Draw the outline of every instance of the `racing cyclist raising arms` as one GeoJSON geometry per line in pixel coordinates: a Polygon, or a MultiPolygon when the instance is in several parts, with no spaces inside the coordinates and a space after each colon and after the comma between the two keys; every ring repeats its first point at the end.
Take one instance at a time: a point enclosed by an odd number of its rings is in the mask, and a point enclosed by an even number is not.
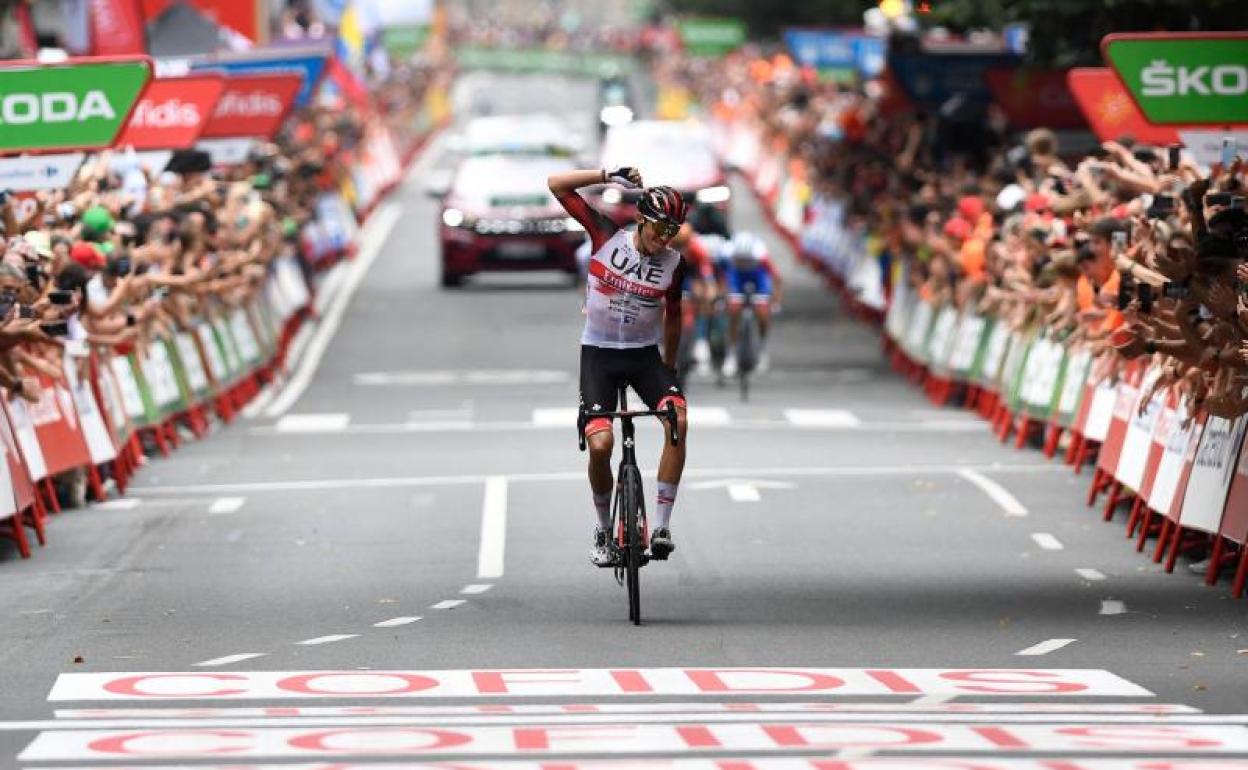
{"type": "Polygon", "coordinates": [[[635,225],[620,229],[576,192],[579,188],[613,182],[639,188],[643,182],[638,169],[625,167],[617,170],[576,170],[550,176],[547,185],[560,203],[584,228],[592,241],[580,359],[580,399],[590,418],[584,430],[589,450],[588,473],[597,520],[590,560],[600,568],[614,565],[608,544],[613,477],[611,465],[613,434],[610,419],[592,415],[616,410],[618,386],[631,386],[651,409],[664,409],[669,401],[676,405],[678,445],[665,441],[658,472],[655,525],[649,545],[652,558],[663,560],[674,550],[669,521],[684,466],[687,434],[686,401],[677,382],[675,367],[681,332],[681,289],[684,267],[680,254],[668,245],[686,218],[686,205],[678,192],[663,185],[642,190],[635,225]],[[662,357],[657,343],[663,342],[662,357]]]}

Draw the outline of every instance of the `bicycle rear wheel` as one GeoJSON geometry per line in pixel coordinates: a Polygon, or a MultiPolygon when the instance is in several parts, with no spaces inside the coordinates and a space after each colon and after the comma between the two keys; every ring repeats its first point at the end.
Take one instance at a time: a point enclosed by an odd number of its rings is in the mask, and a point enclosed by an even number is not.
{"type": "Polygon", "coordinates": [[[738,371],[741,398],[743,402],[748,400],[750,376],[757,366],[758,360],[758,352],[761,346],[760,333],[757,323],[752,311],[743,314],[737,347],[738,371]]]}
{"type": "Polygon", "coordinates": [[[629,604],[629,618],[635,626],[641,623],[639,574],[644,548],[639,520],[643,496],[643,490],[639,470],[635,467],[629,467],[624,475],[622,487],[622,506],[624,514],[623,521],[625,527],[624,550],[625,570],[629,604]]]}

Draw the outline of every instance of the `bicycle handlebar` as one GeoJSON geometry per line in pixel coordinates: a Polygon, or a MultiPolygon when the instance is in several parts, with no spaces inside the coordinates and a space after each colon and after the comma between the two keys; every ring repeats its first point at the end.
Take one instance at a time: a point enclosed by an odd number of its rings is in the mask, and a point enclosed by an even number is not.
{"type": "MultiPolygon", "coordinates": [[[[666,418],[668,427],[668,440],[673,447],[678,446],[680,439],[677,424],[677,413],[675,403],[669,400],[662,410],[621,411],[609,412],[594,412],[592,417],[616,419],[650,416],[666,418]]],[[[589,418],[589,413],[582,407],[578,411],[577,428],[580,451],[586,451],[587,445],[584,430],[589,418]]]]}

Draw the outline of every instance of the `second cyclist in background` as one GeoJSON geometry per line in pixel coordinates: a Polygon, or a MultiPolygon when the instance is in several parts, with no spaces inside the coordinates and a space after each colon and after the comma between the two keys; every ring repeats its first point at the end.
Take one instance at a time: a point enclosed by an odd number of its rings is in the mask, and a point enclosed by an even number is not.
{"type": "Polygon", "coordinates": [[[772,299],[779,303],[782,291],[782,281],[771,260],[766,244],[752,232],[740,231],[722,245],[719,256],[721,275],[728,301],[729,324],[727,354],[723,367],[723,375],[731,377],[737,373],[736,348],[743,306],[748,296],[753,306],[758,324],[761,347],[757,367],[757,371],[766,371],[769,365],[767,341],[770,328],[772,299]]]}

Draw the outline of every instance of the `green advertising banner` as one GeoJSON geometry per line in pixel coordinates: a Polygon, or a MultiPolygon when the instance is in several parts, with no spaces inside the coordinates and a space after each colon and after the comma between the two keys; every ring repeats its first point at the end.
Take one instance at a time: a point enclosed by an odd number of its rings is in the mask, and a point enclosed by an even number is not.
{"type": "Polygon", "coordinates": [[[88,150],[109,147],[122,129],[151,77],[151,63],[145,59],[122,60],[118,59],[93,60],[86,59],[54,64],[21,64],[0,67],[0,152],[59,150],[88,150]]]}
{"type": "Polygon", "coordinates": [[[742,20],[733,18],[712,18],[705,17],[684,19],[677,23],[683,47],[691,54],[703,56],[721,56],[743,45],[746,40],[746,25],[742,20]]]}
{"type": "Polygon", "coordinates": [[[405,60],[409,58],[423,47],[429,35],[430,29],[429,25],[405,25],[383,28],[381,35],[382,43],[386,51],[397,60],[405,60]]]}
{"type": "Polygon", "coordinates": [[[1140,33],[1110,34],[1101,43],[1104,56],[1151,124],[1248,124],[1248,33],[1140,33]]]}
{"type": "Polygon", "coordinates": [[[457,65],[463,69],[487,69],[520,72],[539,72],[569,74],[596,77],[609,72],[626,72],[634,65],[630,56],[609,54],[590,54],[539,49],[522,49],[462,47],[455,50],[457,65]]]}

